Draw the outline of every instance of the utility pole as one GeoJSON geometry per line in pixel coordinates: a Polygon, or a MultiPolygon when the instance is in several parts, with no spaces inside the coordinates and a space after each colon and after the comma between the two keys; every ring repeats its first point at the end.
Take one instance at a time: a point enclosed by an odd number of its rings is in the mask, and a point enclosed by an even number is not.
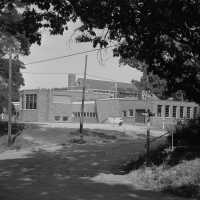
{"type": "Polygon", "coordinates": [[[12,143],[12,50],[13,49],[9,48],[9,74],[8,89],[8,145],[9,147],[12,143]]]}
{"type": "Polygon", "coordinates": [[[149,81],[147,71],[146,72],[146,126],[147,130],[146,135],[146,166],[148,167],[150,164],[150,122],[151,124],[150,120],[151,122],[150,117],[150,111],[148,107],[149,107],[149,91],[148,87],[149,81]]]}
{"type": "Polygon", "coordinates": [[[146,117],[147,117],[146,121],[147,125],[147,129],[146,144],[146,166],[148,167],[150,164],[150,122],[151,124],[150,119],[150,113],[148,108],[147,113],[146,117]]]}
{"type": "Polygon", "coordinates": [[[84,114],[84,106],[85,96],[86,82],[86,78],[87,64],[87,60],[88,56],[86,54],[85,58],[85,62],[84,75],[83,83],[82,96],[81,112],[80,121],[80,139],[83,140],[83,130],[84,114]]]}

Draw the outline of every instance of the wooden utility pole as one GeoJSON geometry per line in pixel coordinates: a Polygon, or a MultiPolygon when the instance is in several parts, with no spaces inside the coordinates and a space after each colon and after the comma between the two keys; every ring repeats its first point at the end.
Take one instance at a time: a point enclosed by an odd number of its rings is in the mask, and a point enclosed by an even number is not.
{"type": "Polygon", "coordinates": [[[13,49],[9,48],[9,74],[8,89],[8,145],[9,147],[12,143],[12,50],[13,49]]]}
{"type": "Polygon", "coordinates": [[[87,64],[87,56],[88,58],[87,54],[85,57],[85,61],[84,76],[83,82],[82,97],[81,111],[80,122],[80,137],[82,141],[83,139],[83,130],[84,114],[84,108],[85,94],[86,84],[86,80],[87,64]]]}
{"type": "Polygon", "coordinates": [[[146,126],[147,130],[146,137],[146,166],[148,167],[150,164],[150,122],[151,124],[150,120],[150,116],[149,103],[149,91],[148,87],[149,81],[147,71],[146,72],[146,126]]]}
{"type": "Polygon", "coordinates": [[[151,124],[150,119],[150,113],[148,108],[146,117],[147,119],[146,120],[147,126],[147,130],[146,145],[146,166],[148,167],[150,164],[150,122],[151,124]]]}

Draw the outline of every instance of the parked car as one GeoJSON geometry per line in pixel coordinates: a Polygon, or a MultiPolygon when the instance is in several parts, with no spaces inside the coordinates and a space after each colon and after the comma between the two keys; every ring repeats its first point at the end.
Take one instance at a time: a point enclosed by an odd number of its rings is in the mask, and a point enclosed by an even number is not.
{"type": "Polygon", "coordinates": [[[115,124],[117,124],[121,126],[123,123],[123,119],[120,117],[109,117],[108,119],[108,123],[115,124]]]}

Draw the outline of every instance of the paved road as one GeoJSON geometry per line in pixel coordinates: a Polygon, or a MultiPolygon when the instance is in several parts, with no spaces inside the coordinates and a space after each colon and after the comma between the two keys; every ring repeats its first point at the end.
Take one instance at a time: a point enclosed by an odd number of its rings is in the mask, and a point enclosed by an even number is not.
{"type": "Polygon", "coordinates": [[[56,152],[48,152],[42,151],[34,153],[31,158],[0,161],[0,200],[178,200],[179,198],[160,193],[145,191],[137,191],[128,186],[122,185],[115,185],[113,186],[100,183],[95,183],[86,178],[88,177],[92,177],[100,173],[112,173],[117,171],[119,164],[131,159],[136,156],[138,151],[142,152],[144,150],[144,146],[139,144],[133,144],[134,141],[122,141],[103,145],[74,145],[66,147],[56,152]]]}

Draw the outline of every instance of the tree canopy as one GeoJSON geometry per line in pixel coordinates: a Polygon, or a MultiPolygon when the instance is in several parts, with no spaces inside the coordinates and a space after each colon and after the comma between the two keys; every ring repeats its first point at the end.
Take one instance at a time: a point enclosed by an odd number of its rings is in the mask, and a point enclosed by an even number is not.
{"type": "Polygon", "coordinates": [[[88,38],[87,40],[93,42],[94,46],[98,44],[105,47],[109,41],[117,41],[120,45],[114,49],[114,54],[120,56],[124,62],[128,58],[128,64],[143,71],[143,66],[146,66],[148,73],[152,72],[157,75],[162,79],[166,80],[168,93],[173,93],[179,90],[183,90],[188,99],[200,102],[200,19],[200,0],[111,0],[88,0],[84,1],[78,0],[70,0],[76,14],[84,24],[80,29],[83,37],[78,39],[88,38]],[[107,31],[101,37],[96,34],[96,29],[103,29],[107,31]],[[137,65],[131,60],[136,60],[147,65],[137,65]]]}
{"type": "MultiPolygon", "coordinates": [[[[29,51],[30,45],[34,43],[41,44],[41,28],[48,28],[51,34],[62,34],[67,28],[67,22],[72,21],[81,20],[83,24],[80,28],[81,34],[78,41],[92,41],[94,46],[100,45],[102,47],[107,46],[109,42],[115,41],[119,44],[113,51],[115,56],[119,56],[123,62],[142,71],[146,70],[148,74],[151,73],[166,81],[167,89],[168,94],[173,93],[179,90],[183,90],[188,99],[200,102],[200,23],[200,0],[100,0],[50,0],[46,1],[42,0],[5,0],[0,2],[0,40],[4,37],[12,38],[11,36],[15,37],[19,44],[19,49],[21,54],[28,55],[29,51]],[[98,29],[104,29],[103,35],[98,34],[98,29]],[[135,61],[146,65],[139,65],[135,61]]],[[[4,55],[5,51],[0,42],[0,55],[4,55]]]]}
{"type": "MultiPolygon", "coordinates": [[[[0,2],[0,80],[0,109],[2,109],[1,107],[7,107],[7,93],[8,71],[8,59],[6,56],[10,48],[11,48],[14,55],[16,58],[16,54],[29,55],[30,46],[35,43],[40,45],[41,43],[42,28],[48,29],[51,34],[62,34],[67,28],[67,24],[70,20],[74,20],[73,10],[71,5],[68,1],[64,0],[50,0],[46,1],[42,0],[4,0],[0,2]]],[[[19,89],[24,83],[24,81],[20,69],[24,68],[24,64],[16,59],[12,59],[13,77],[13,96],[12,100],[17,100],[17,94],[19,89]]]]}

